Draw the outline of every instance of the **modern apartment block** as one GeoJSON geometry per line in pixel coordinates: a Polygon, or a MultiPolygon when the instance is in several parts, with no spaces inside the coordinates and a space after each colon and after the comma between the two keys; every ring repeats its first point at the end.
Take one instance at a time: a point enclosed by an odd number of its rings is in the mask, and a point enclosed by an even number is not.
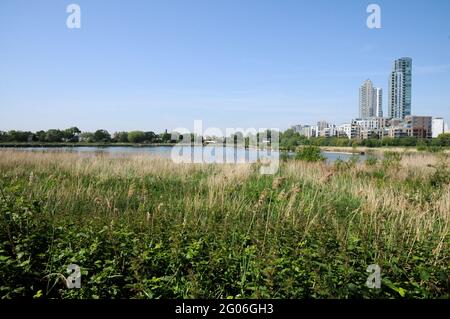
{"type": "Polygon", "coordinates": [[[350,139],[355,135],[352,136],[352,124],[350,123],[344,123],[346,124],[342,124],[337,127],[338,137],[346,137],[350,139]]]}
{"type": "Polygon", "coordinates": [[[405,116],[405,125],[407,129],[407,135],[409,136],[421,138],[432,138],[432,116],[405,116]]]}
{"type": "Polygon", "coordinates": [[[411,94],[412,72],[412,59],[407,57],[394,60],[393,68],[389,78],[388,104],[389,118],[404,119],[406,116],[411,115],[411,94]]]}
{"type": "Polygon", "coordinates": [[[305,125],[303,125],[298,133],[303,136],[307,137],[308,138],[315,137],[316,135],[316,131],[315,126],[305,125]]]}
{"type": "Polygon", "coordinates": [[[303,125],[299,126],[302,128],[298,131],[299,134],[308,138],[315,137],[330,137],[337,136],[337,126],[333,124],[329,124],[329,123],[325,121],[321,121],[316,123],[318,124],[316,125],[303,125]]]}
{"type": "Polygon", "coordinates": [[[317,129],[319,132],[329,127],[329,123],[325,121],[320,121],[318,122],[317,123],[317,129]]]}
{"type": "Polygon", "coordinates": [[[333,124],[332,124],[327,127],[319,131],[319,136],[322,137],[334,137],[338,135],[337,130],[337,126],[333,124]]]}
{"type": "Polygon", "coordinates": [[[381,117],[377,118],[363,119],[356,119],[351,122],[358,128],[358,137],[362,139],[368,139],[366,138],[376,137],[378,138],[383,136],[385,128],[387,125],[387,119],[381,117]]]}
{"type": "Polygon", "coordinates": [[[446,131],[447,127],[440,118],[433,120],[431,116],[417,116],[409,115],[402,119],[390,119],[382,117],[376,117],[365,119],[354,119],[349,123],[338,125],[325,122],[318,122],[318,125],[311,126],[307,125],[302,126],[299,133],[307,138],[316,137],[336,137],[354,139],[363,139],[390,137],[395,138],[407,137],[426,138],[431,138],[432,134],[439,134],[446,131]]]}
{"type": "Polygon", "coordinates": [[[432,137],[432,116],[417,116],[407,115],[403,121],[392,120],[387,130],[386,135],[387,136],[395,138],[401,137],[405,137],[430,138],[432,137]]]}

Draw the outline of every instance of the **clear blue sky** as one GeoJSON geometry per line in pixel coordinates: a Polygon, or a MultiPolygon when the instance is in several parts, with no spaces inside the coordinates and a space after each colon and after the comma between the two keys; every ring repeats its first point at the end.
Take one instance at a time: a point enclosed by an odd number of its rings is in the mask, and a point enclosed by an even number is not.
{"type": "Polygon", "coordinates": [[[298,123],[314,123],[321,119],[341,124],[358,116],[358,88],[367,77],[384,90],[384,111],[387,112],[387,83],[392,60],[408,55],[413,61],[412,113],[418,115],[442,116],[450,122],[450,0],[420,1],[370,1],[230,0],[132,0],[128,1],[94,0],[42,0],[38,1],[0,0],[0,130],[18,129],[33,130],[77,126],[84,131],[102,128],[112,131],[137,129],[159,131],[181,127],[192,128],[194,119],[203,120],[206,127],[277,127],[283,129],[298,123]],[[81,6],[81,29],[67,29],[66,24],[66,6],[75,2],[81,6]],[[382,29],[368,29],[366,8],[371,2],[381,5],[382,29]]]}

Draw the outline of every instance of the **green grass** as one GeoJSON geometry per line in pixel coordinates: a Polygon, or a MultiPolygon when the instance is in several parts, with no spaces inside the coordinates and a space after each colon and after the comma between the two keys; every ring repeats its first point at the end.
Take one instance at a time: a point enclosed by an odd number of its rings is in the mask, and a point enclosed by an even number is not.
{"type": "Polygon", "coordinates": [[[257,165],[178,165],[166,160],[138,156],[111,158],[106,156],[80,157],[74,154],[0,151],[0,297],[6,298],[229,298],[449,298],[449,213],[450,194],[448,158],[429,155],[413,159],[391,154],[382,162],[338,164],[334,166],[294,160],[283,162],[277,176],[261,176],[257,165]],[[62,279],[71,263],[79,265],[82,271],[82,289],[67,289],[62,279]],[[381,266],[382,289],[366,288],[367,266],[375,263],[381,266]]]}

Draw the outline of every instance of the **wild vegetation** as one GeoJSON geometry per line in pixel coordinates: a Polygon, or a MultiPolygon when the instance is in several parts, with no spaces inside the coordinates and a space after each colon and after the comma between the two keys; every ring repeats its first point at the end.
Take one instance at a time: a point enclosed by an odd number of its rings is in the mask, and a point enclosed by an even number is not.
{"type": "Polygon", "coordinates": [[[316,154],[312,148],[303,160],[285,160],[276,175],[259,175],[258,164],[223,165],[175,164],[169,160],[140,155],[113,157],[102,155],[84,156],[61,152],[33,153],[6,150],[0,151],[0,297],[7,298],[344,298],[449,298],[450,191],[449,158],[443,154],[419,154],[409,156],[393,153],[381,158],[370,158],[365,162],[336,162],[333,166],[313,159],[316,154]],[[66,289],[64,278],[68,264],[79,264],[82,274],[81,289],[66,289]],[[377,263],[381,268],[381,289],[371,289],[366,286],[367,266],[377,263]]]}

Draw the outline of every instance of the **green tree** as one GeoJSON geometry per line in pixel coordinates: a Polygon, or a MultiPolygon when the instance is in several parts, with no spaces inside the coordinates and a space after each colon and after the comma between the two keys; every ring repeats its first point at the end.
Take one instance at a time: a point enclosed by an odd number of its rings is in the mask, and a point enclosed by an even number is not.
{"type": "Polygon", "coordinates": [[[7,140],[13,142],[28,142],[32,141],[33,135],[33,133],[28,131],[21,131],[11,130],[13,131],[9,131],[7,135],[7,140]]]}
{"type": "Polygon", "coordinates": [[[145,141],[150,143],[154,143],[157,137],[157,135],[152,131],[147,132],[143,133],[145,134],[145,141]]]}
{"type": "Polygon", "coordinates": [[[100,142],[104,143],[109,142],[111,141],[111,137],[108,131],[103,129],[100,129],[95,132],[93,136],[94,140],[94,142],[100,142]]]}
{"type": "Polygon", "coordinates": [[[35,137],[36,141],[42,142],[46,142],[46,132],[42,130],[35,132],[35,137]]]}
{"type": "Polygon", "coordinates": [[[95,133],[89,132],[84,132],[80,134],[80,140],[84,142],[91,143],[95,141],[94,134],[95,133]]]}
{"type": "Polygon", "coordinates": [[[128,133],[128,141],[131,143],[140,143],[144,142],[145,138],[145,133],[141,131],[132,131],[128,133]]]}
{"type": "Polygon", "coordinates": [[[77,127],[72,127],[63,131],[64,140],[66,141],[73,142],[78,142],[78,137],[81,132],[77,127]]]}
{"type": "Polygon", "coordinates": [[[446,147],[450,146],[450,133],[441,133],[437,138],[437,140],[440,146],[444,146],[446,147]]]}
{"type": "Polygon", "coordinates": [[[167,143],[171,142],[171,134],[168,133],[167,130],[163,133],[159,134],[160,139],[163,143],[167,143]]]}
{"type": "Polygon", "coordinates": [[[51,129],[46,132],[46,141],[51,142],[62,142],[63,138],[64,138],[64,134],[61,130],[57,129],[51,129]]]}
{"type": "Polygon", "coordinates": [[[113,140],[120,143],[127,143],[128,141],[128,132],[122,131],[123,132],[118,132],[114,133],[114,135],[113,140]]]}
{"type": "Polygon", "coordinates": [[[314,162],[321,161],[325,160],[325,158],[321,153],[321,149],[317,146],[311,145],[313,146],[305,146],[299,149],[297,153],[295,158],[298,160],[301,160],[309,162],[314,162]]]}
{"type": "Polygon", "coordinates": [[[296,147],[301,144],[304,139],[300,134],[296,132],[292,129],[289,129],[284,132],[280,134],[280,148],[290,150],[295,150],[296,147]]]}

